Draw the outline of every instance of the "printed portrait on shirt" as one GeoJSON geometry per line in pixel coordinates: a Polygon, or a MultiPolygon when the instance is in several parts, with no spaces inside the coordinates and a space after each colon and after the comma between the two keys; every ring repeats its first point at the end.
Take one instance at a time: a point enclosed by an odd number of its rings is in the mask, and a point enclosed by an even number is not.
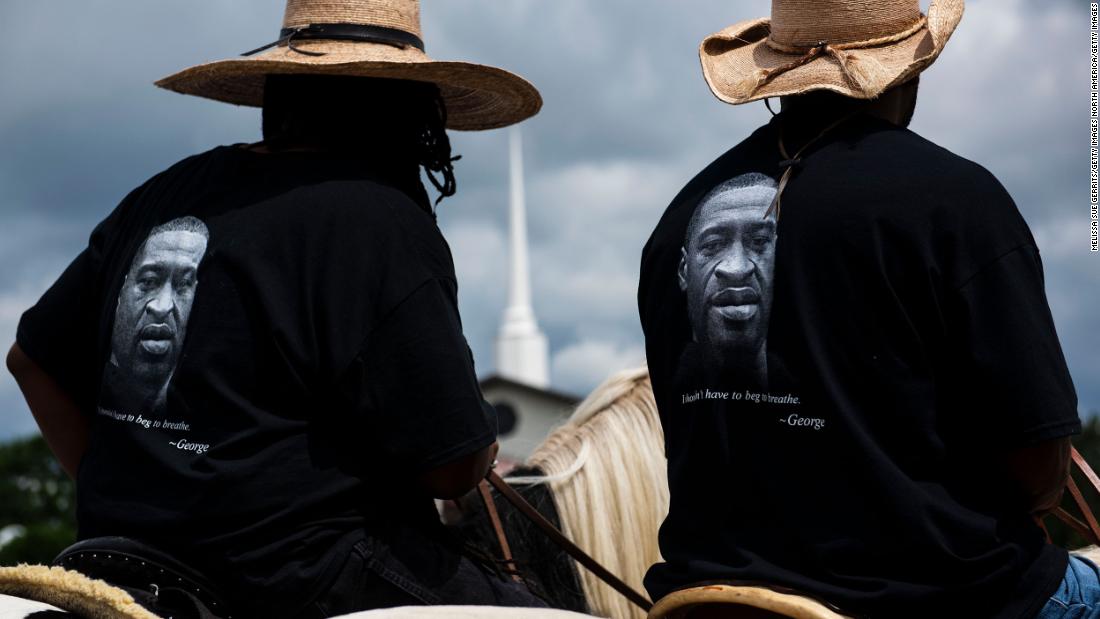
{"type": "Polygon", "coordinates": [[[710,371],[740,383],[763,387],[767,384],[767,338],[772,299],[777,226],[774,214],[766,214],[777,192],[777,184],[770,176],[750,172],[725,181],[708,192],[697,206],[689,222],[683,243],[678,271],[678,284],[684,293],[697,361],[710,371]]]}
{"type": "Polygon", "coordinates": [[[197,218],[188,216],[175,219],[153,228],[136,253],[123,282],[118,299],[111,340],[111,355],[105,378],[105,390],[111,407],[125,413],[155,415],[164,413],[167,389],[180,357],[188,320],[198,285],[198,271],[210,238],[207,226],[197,218]]]}

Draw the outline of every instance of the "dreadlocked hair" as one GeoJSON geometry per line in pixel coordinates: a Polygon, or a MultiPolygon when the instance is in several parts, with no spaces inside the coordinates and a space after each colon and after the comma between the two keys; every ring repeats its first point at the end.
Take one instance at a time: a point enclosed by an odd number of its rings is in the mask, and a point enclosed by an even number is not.
{"type": "Polygon", "coordinates": [[[429,180],[440,194],[436,201],[436,205],[445,197],[454,195],[456,191],[456,182],[452,163],[462,156],[453,156],[448,136],[445,130],[446,124],[446,107],[435,85],[430,85],[434,92],[430,102],[435,109],[435,113],[428,113],[417,143],[421,146],[418,162],[424,169],[429,180]],[[442,182],[435,177],[438,172],[442,177],[442,182]]]}
{"type": "Polygon", "coordinates": [[[268,75],[265,82],[263,112],[263,133],[265,145],[274,150],[301,147],[313,147],[337,151],[389,167],[420,166],[431,183],[439,193],[436,203],[457,193],[453,165],[461,156],[453,156],[446,129],[447,112],[438,87],[432,83],[376,78],[312,75],[268,75]]]}

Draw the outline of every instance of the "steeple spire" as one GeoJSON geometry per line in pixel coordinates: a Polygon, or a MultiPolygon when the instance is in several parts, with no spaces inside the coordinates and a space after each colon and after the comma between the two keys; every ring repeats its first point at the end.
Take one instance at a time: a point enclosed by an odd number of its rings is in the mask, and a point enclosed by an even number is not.
{"type": "Polygon", "coordinates": [[[509,303],[503,315],[503,320],[496,342],[497,372],[504,377],[536,387],[545,388],[549,386],[548,353],[546,337],[539,329],[532,309],[526,228],[525,197],[523,179],[522,144],[519,129],[513,127],[510,131],[510,204],[509,212],[510,252],[509,303]]]}

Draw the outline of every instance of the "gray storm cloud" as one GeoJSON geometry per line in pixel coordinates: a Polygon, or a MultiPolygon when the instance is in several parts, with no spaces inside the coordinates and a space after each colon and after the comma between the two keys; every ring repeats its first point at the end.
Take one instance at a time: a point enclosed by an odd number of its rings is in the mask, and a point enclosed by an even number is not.
{"type": "MultiPolygon", "coordinates": [[[[702,37],[735,22],[768,14],[768,1],[629,2],[625,0],[423,0],[422,12],[428,52],[434,57],[471,60],[506,67],[532,80],[545,96],[544,112],[524,125],[535,311],[550,339],[555,386],[582,394],[615,369],[644,361],[634,297],[640,249],[667,203],[698,170],[768,119],[762,103],[734,109],[713,99],[700,74],[696,48],[702,37]]],[[[89,2],[11,2],[0,4],[0,23],[11,25],[0,39],[0,72],[6,86],[0,113],[0,339],[12,340],[18,318],[81,248],[93,226],[132,188],[182,157],[221,144],[259,139],[259,112],[160,91],[151,82],[185,66],[234,55],[275,38],[284,5],[278,0],[89,2]]],[[[1088,7],[1083,3],[974,0],[942,58],[923,77],[914,131],[990,169],[1009,189],[1034,232],[1044,259],[1050,303],[1084,411],[1100,409],[1100,329],[1095,328],[1100,292],[1100,256],[1088,252],[1088,7]]],[[[506,262],[507,150],[504,132],[454,134],[459,193],[440,205],[440,222],[454,249],[464,324],[481,373],[492,369],[492,339],[505,303],[506,262]]],[[[33,431],[35,425],[7,374],[0,378],[0,438],[33,431]]]]}

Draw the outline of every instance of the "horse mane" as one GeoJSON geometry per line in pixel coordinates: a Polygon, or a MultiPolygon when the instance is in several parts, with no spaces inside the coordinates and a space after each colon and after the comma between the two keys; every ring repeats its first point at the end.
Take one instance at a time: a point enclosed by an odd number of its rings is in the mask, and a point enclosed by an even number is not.
{"type": "MultiPolygon", "coordinates": [[[[663,437],[647,368],[643,367],[617,373],[605,381],[584,400],[565,423],[552,432],[528,459],[525,465],[542,471],[546,475],[507,478],[512,485],[548,483],[564,533],[606,567],[636,589],[642,590],[642,580],[649,566],[659,561],[658,528],[668,512],[669,498],[663,437]]],[[[645,618],[645,614],[579,564],[577,570],[592,613],[600,616],[645,618]]]]}

